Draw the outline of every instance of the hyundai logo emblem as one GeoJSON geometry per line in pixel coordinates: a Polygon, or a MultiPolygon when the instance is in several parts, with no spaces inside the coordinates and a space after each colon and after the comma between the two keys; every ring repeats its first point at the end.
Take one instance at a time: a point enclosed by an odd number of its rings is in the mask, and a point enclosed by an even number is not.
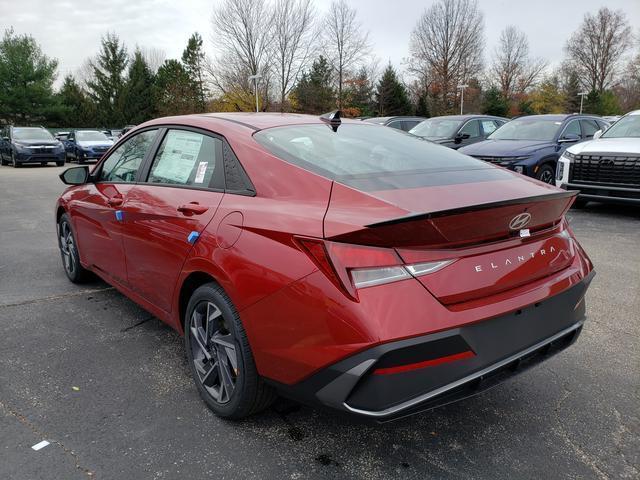
{"type": "Polygon", "coordinates": [[[516,216],[510,221],[509,226],[511,230],[518,230],[522,229],[528,225],[531,219],[531,215],[525,212],[520,214],[516,216]]]}

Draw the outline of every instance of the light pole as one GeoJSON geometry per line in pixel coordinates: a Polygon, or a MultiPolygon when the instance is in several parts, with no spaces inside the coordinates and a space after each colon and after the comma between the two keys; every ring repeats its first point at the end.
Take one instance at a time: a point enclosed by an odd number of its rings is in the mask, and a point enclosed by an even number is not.
{"type": "Polygon", "coordinates": [[[262,76],[258,74],[254,75],[252,75],[248,77],[249,82],[250,81],[254,80],[256,103],[256,112],[259,112],[259,105],[258,92],[257,85],[258,81],[262,76]]]}
{"type": "Polygon", "coordinates": [[[583,103],[584,97],[588,95],[588,93],[586,92],[581,92],[577,95],[581,97],[580,110],[580,114],[584,113],[583,112],[583,103]]]}
{"type": "Polygon", "coordinates": [[[461,101],[460,112],[461,116],[463,114],[464,96],[464,90],[470,85],[466,84],[462,84],[457,86],[457,89],[461,91],[461,101]]]}

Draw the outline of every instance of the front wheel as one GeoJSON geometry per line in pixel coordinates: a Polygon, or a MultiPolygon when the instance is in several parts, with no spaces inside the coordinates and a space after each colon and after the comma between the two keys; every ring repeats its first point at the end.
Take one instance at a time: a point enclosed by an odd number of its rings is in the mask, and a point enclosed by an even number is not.
{"type": "Polygon", "coordinates": [[[235,307],[223,289],[215,283],[208,283],[195,290],[187,306],[185,321],[185,347],[190,369],[201,397],[210,409],[219,416],[232,419],[240,419],[267,408],[276,398],[274,390],[263,382],[258,374],[248,340],[235,307]]]}
{"type": "Polygon", "coordinates": [[[11,164],[13,168],[18,168],[21,166],[20,163],[18,163],[15,157],[15,153],[13,151],[11,154],[11,164]]]}
{"type": "Polygon", "coordinates": [[[555,185],[555,171],[552,166],[547,164],[548,165],[543,165],[540,169],[537,174],[537,179],[543,182],[548,184],[555,185]]]}
{"type": "Polygon", "coordinates": [[[77,246],[68,215],[65,212],[61,217],[58,223],[58,235],[59,245],[64,269],[67,276],[72,283],[82,283],[88,279],[90,273],[80,263],[77,246]]]}

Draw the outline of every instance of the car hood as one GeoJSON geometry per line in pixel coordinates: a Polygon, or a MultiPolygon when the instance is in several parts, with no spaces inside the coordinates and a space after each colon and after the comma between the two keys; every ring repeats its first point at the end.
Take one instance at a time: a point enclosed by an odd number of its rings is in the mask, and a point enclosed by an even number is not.
{"type": "Polygon", "coordinates": [[[60,142],[57,140],[15,140],[14,143],[24,146],[30,147],[33,146],[60,146],[60,142]]]}
{"type": "Polygon", "coordinates": [[[477,156],[483,155],[492,156],[512,156],[532,153],[543,148],[553,146],[553,143],[546,141],[516,140],[486,140],[459,149],[460,152],[468,155],[477,156]]]}
{"type": "Polygon", "coordinates": [[[112,141],[99,140],[101,141],[80,141],[76,142],[78,146],[83,147],[98,147],[102,146],[105,147],[109,147],[113,145],[112,141]]]}
{"type": "Polygon", "coordinates": [[[572,154],[595,153],[640,153],[640,138],[601,138],[585,142],[583,142],[572,146],[567,150],[572,154]]]}

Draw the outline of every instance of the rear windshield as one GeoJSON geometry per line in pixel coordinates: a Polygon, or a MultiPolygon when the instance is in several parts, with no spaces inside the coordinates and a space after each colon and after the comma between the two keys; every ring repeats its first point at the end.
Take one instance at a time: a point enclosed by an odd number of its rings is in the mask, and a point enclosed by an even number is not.
{"type": "Polygon", "coordinates": [[[348,184],[350,179],[384,177],[399,175],[421,174],[454,170],[487,169],[494,168],[485,163],[444,147],[392,128],[360,124],[342,124],[335,133],[329,125],[308,125],[279,127],[262,130],[254,134],[254,138],[273,154],[291,163],[329,178],[348,184]]]}

